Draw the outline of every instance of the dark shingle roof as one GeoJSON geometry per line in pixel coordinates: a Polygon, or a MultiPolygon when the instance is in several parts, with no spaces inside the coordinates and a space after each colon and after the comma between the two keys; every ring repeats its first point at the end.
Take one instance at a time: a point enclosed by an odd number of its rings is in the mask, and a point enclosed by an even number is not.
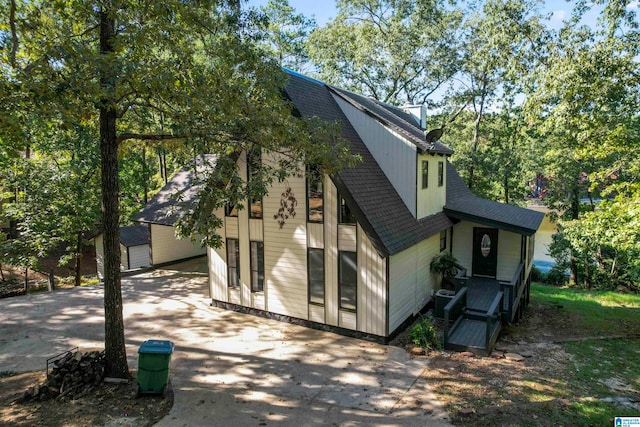
{"type": "Polygon", "coordinates": [[[130,226],[120,227],[119,232],[120,240],[120,244],[126,247],[138,246],[142,245],[149,244],[149,230],[147,225],[132,225],[130,226]]]}
{"type": "Polygon", "coordinates": [[[348,91],[333,87],[329,87],[333,92],[349,103],[372,117],[376,120],[400,134],[416,146],[421,154],[426,152],[449,155],[453,154],[453,150],[437,141],[431,148],[425,141],[424,130],[414,124],[414,121],[409,114],[398,108],[381,102],[377,100],[348,91]]]}
{"type": "Polygon", "coordinates": [[[351,152],[361,156],[362,161],[355,166],[346,168],[333,178],[335,185],[354,211],[359,222],[380,254],[391,255],[398,253],[451,226],[451,222],[443,212],[418,221],[408,209],[334,99],[329,87],[322,83],[288,71],[289,79],[285,89],[294,106],[302,116],[320,118],[329,122],[337,122],[342,124],[342,135],[349,143],[351,152]]]}
{"type": "Polygon", "coordinates": [[[139,213],[134,216],[133,221],[138,222],[172,226],[181,216],[185,212],[195,203],[200,183],[197,176],[197,172],[202,170],[202,168],[209,168],[214,166],[216,157],[213,155],[198,156],[196,162],[197,166],[194,170],[193,164],[187,166],[182,169],[151,199],[139,213]]]}
{"type": "Polygon", "coordinates": [[[466,220],[488,225],[525,235],[532,235],[537,231],[544,217],[543,213],[511,205],[480,198],[473,195],[453,166],[447,163],[447,197],[444,212],[453,219],[466,220]]]}

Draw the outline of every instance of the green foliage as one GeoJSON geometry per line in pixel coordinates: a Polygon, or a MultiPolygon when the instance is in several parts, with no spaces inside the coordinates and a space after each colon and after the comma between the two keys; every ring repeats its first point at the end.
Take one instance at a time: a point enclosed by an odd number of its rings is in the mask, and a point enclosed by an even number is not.
{"type": "Polygon", "coordinates": [[[605,336],[609,334],[619,334],[625,331],[633,331],[640,330],[640,296],[636,294],[623,294],[611,291],[588,291],[571,288],[565,288],[533,284],[531,290],[531,300],[538,304],[543,304],[561,308],[562,316],[566,319],[568,327],[575,328],[574,333],[584,336],[605,336]]]}
{"type": "Polygon", "coordinates": [[[458,273],[458,261],[455,256],[448,252],[444,252],[432,258],[430,265],[430,271],[435,274],[440,274],[442,278],[442,286],[446,288],[451,287],[450,279],[451,279],[458,273]]]}
{"type": "Polygon", "coordinates": [[[413,344],[421,347],[428,351],[431,350],[437,350],[441,348],[441,339],[434,325],[431,316],[423,319],[412,327],[409,333],[409,339],[413,344]]]}
{"type": "Polygon", "coordinates": [[[266,6],[262,7],[261,10],[265,15],[265,21],[262,25],[266,35],[266,49],[277,61],[281,65],[288,68],[302,72],[309,60],[305,44],[308,36],[316,27],[316,21],[312,18],[308,18],[301,14],[296,14],[294,8],[290,6],[288,0],[269,0],[266,6]]]}
{"type": "Polygon", "coordinates": [[[322,79],[338,86],[393,104],[424,104],[432,94],[455,74],[457,57],[453,52],[457,44],[455,31],[461,18],[461,10],[448,8],[442,0],[427,1],[407,0],[398,1],[384,0],[337,1],[338,14],[335,19],[324,27],[316,30],[309,36],[309,54],[322,79]]]}

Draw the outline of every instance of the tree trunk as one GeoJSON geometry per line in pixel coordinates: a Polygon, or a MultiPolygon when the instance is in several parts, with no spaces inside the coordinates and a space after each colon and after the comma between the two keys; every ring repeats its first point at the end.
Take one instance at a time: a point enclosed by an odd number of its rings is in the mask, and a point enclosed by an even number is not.
{"type": "Polygon", "coordinates": [[[81,265],[83,253],[83,249],[82,232],[78,232],[77,235],[76,249],[75,260],[75,286],[78,287],[81,285],[81,265]]]}
{"type": "MultiPolygon", "coordinates": [[[[579,196],[579,189],[577,183],[572,189],[572,191],[569,210],[570,210],[571,219],[575,220],[579,218],[579,211],[580,207],[579,196]]],[[[578,263],[574,250],[572,250],[570,260],[570,282],[575,284],[579,286],[578,263]]]]}
{"type": "Polygon", "coordinates": [[[24,276],[24,291],[26,295],[28,292],[28,267],[25,267],[24,276]]]}
{"type": "Polygon", "coordinates": [[[144,197],[144,201],[145,207],[148,202],[149,184],[149,179],[148,175],[149,175],[148,171],[146,153],[146,147],[147,146],[143,145],[142,150],[142,161],[143,177],[144,197]]]}
{"type": "Polygon", "coordinates": [[[100,12],[100,53],[105,59],[101,70],[100,81],[104,94],[99,105],[102,201],[104,252],[104,297],[105,319],[105,377],[130,378],[127,360],[125,343],[120,271],[119,214],[119,191],[116,122],[117,114],[115,107],[116,91],[116,66],[113,60],[114,55],[115,21],[115,9],[111,1],[105,1],[100,12]]]}

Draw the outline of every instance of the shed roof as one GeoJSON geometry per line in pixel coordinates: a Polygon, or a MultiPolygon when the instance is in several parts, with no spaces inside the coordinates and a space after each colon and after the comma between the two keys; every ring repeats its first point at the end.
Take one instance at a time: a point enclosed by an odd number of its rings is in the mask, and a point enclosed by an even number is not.
{"type": "Polygon", "coordinates": [[[171,226],[175,224],[177,220],[197,202],[196,197],[201,184],[198,175],[205,168],[211,168],[215,166],[216,159],[216,155],[203,155],[197,157],[190,165],[186,166],[173,176],[169,182],[134,216],[133,221],[137,222],[171,226]]]}
{"type": "Polygon", "coordinates": [[[149,244],[149,230],[147,225],[132,225],[128,226],[120,227],[119,232],[120,244],[126,247],[139,246],[149,244]]]}

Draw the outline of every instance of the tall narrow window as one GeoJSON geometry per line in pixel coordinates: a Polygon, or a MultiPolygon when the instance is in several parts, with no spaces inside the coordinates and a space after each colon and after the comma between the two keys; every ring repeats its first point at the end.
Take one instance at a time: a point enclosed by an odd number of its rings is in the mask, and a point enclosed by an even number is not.
{"type": "Polygon", "coordinates": [[[338,219],[338,223],[345,224],[355,224],[356,222],[355,218],[351,210],[347,204],[345,199],[339,196],[338,198],[339,202],[338,211],[339,218],[338,219]]]}
{"type": "Polygon", "coordinates": [[[424,189],[428,188],[428,168],[429,164],[427,160],[423,160],[422,162],[422,166],[421,170],[422,174],[422,180],[421,185],[422,189],[424,189]]]}
{"type": "Polygon", "coordinates": [[[438,186],[443,186],[444,184],[444,163],[443,161],[439,161],[438,164],[438,186]]]}
{"type": "Polygon", "coordinates": [[[444,230],[440,232],[440,250],[441,252],[445,250],[447,247],[447,230],[444,230]]]}
{"type": "Polygon", "coordinates": [[[309,166],[307,168],[306,180],[307,184],[307,221],[312,222],[322,222],[324,213],[323,204],[324,199],[323,198],[324,191],[323,190],[323,177],[319,170],[315,167],[309,166]]]}
{"type": "Polygon", "coordinates": [[[320,249],[308,248],[308,273],[309,295],[309,301],[310,303],[323,305],[325,296],[325,284],[324,261],[324,250],[320,249]]]}
{"type": "Polygon", "coordinates": [[[357,306],[357,256],[355,252],[339,251],[339,308],[347,310],[356,310],[357,306]]]}
{"type": "MultiPolygon", "coordinates": [[[[259,180],[261,165],[261,154],[260,147],[255,147],[247,153],[247,177],[253,193],[257,192],[255,186],[250,184],[259,180]]],[[[263,215],[262,212],[262,197],[250,197],[250,213],[249,211],[250,218],[257,219],[261,219],[263,215]]]]}
{"type": "Polygon", "coordinates": [[[227,257],[228,279],[228,287],[233,288],[238,288],[240,285],[240,269],[239,248],[238,239],[227,239],[227,257]]]}
{"type": "Polygon", "coordinates": [[[264,289],[264,246],[263,242],[255,241],[250,241],[250,248],[251,288],[252,292],[262,292],[264,289]]]}

